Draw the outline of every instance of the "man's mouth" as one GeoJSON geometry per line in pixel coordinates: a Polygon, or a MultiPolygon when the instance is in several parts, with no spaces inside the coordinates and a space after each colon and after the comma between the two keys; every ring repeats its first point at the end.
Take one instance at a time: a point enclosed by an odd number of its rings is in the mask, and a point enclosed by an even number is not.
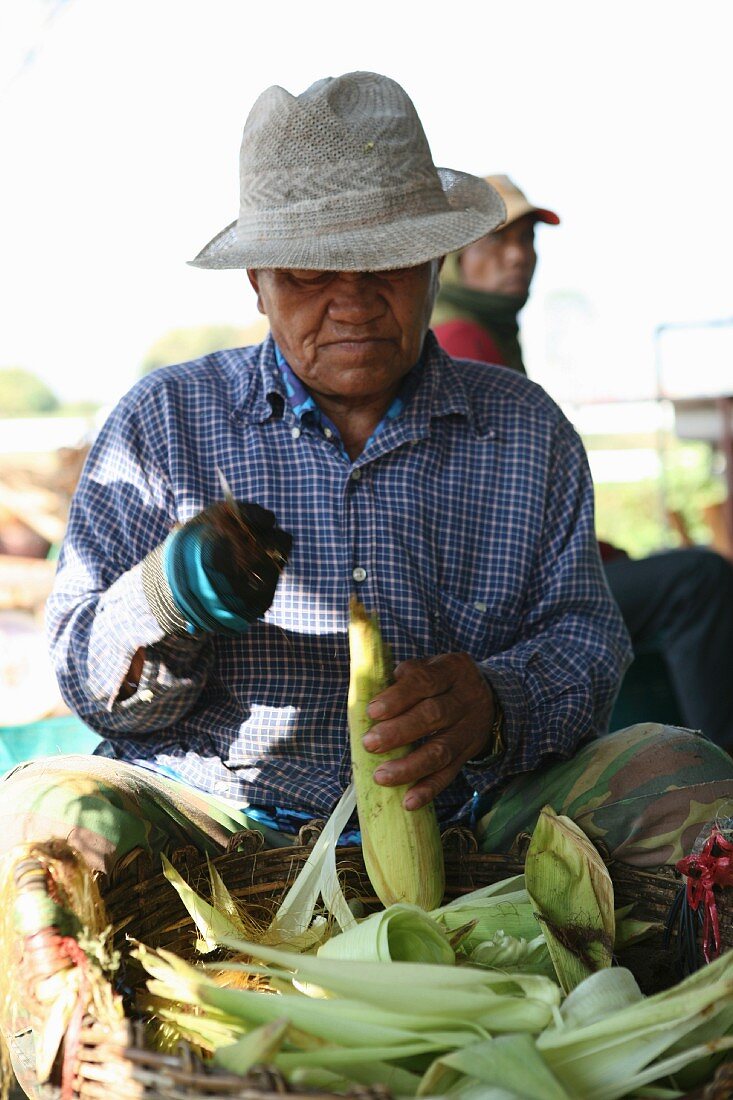
{"type": "Polygon", "coordinates": [[[345,337],[340,339],[325,341],[325,347],[333,347],[345,350],[365,350],[387,342],[386,338],[380,337],[345,337]]]}

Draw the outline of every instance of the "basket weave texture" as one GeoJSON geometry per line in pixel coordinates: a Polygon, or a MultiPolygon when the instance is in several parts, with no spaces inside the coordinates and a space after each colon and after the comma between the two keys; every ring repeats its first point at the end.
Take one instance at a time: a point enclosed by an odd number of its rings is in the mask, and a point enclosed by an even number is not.
{"type": "MultiPolygon", "coordinates": [[[[278,1072],[258,1067],[245,1077],[212,1071],[183,1043],[173,1055],[147,1048],[143,1025],[129,1016],[113,1031],[87,1016],[74,1043],[75,1067],[72,1100],[271,1100],[284,1095],[310,1096],[312,1100],[332,1100],[335,1094],[294,1089],[278,1072]]],[[[123,950],[128,936],[154,947],[164,947],[190,960],[194,954],[195,927],[178,896],[161,872],[150,875],[143,858],[133,862],[136,878],[128,877],[106,891],[104,899],[118,945],[123,950]]],[[[645,871],[610,863],[617,907],[634,903],[634,917],[659,923],[660,932],[619,954],[619,962],[633,971],[643,991],[651,994],[676,982],[674,947],[664,947],[662,929],[681,882],[673,870],[645,871]]],[[[266,921],[275,911],[309,855],[314,833],[303,830],[299,846],[265,850],[262,835],[251,831],[232,838],[231,851],[212,860],[232,895],[266,921]]],[[[524,870],[522,840],[512,855],[480,854],[472,835],[456,828],[443,835],[446,863],[446,901],[524,870]]],[[[337,851],[337,863],[346,894],[360,897],[367,911],[381,907],[369,884],[360,847],[344,847],[337,851]]],[[[208,895],[209,879],[207,863],[194,848],[175,851],[171,861],[198,892],[208,895]]],[[[15,1050],[16,1070],[26,1090],[40,1100],[60,1100],[59,1082],[41,1087],[34,1085],[31,1059],[23,1064],[22,1042],[15,1050]]],[[[714,1082],[693,1095],[700,1100],[728,1100],[733,1097],[733,1072],[727,1063],[719,1071],[714,1082]]],[[[723,947],[733,947],[733,908],[722,899],[719,910],[723,947]]],[[[46,944],[19,943],[17,966],[31,950],[51,959],[54,930],[49,930],[46,944]]],[[[380,1087],[356,1088],[346,1095],[363,1100],[390,1100],[390,1092],[380,1087]]]]}

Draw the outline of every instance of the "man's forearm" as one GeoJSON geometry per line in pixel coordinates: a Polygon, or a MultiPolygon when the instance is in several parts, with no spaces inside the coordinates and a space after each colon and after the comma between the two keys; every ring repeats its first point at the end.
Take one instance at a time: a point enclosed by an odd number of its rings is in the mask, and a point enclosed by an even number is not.
{"type": "Polygon", "coordinates": [[[143,591],[139,566],[124,574],[94,603],[80,604],[71,614],[63,613],[71,597],[65,597],[63,573],[50,604],[49,619],[53,654],[62,693],[68,705],[90,726],[109,736],[119,732],[167,727],[194,705],[206,681],[210,664],[211,640],[199,637],[167,638],[150,611],[143,591]]]}

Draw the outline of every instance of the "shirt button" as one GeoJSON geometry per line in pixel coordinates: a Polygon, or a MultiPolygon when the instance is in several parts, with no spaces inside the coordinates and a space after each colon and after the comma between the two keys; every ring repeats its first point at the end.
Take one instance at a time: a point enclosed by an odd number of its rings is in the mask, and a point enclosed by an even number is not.
{"type": "Polygon", "coordinates": [[[357,582],[363,582],[366,578],[367,574],[365,569],[361,567],[357,567],[353,570],[352,575],[353,579],[357,582]]]}
{"type": "Polygon", "coordinates": [[[359,481],[362,477],[362,473],[361,469],[357,468],[352,471],[350,475],[351,479],[355,481],[359,481]]]}
{"type": "Polygon", "coordinates": [[[138,699],[142,702],[149,702],[154,698],[153,692],[149,688],[145,688],[137,692],[138,699]]]}
{"type": "Polygon", "coordinates": [[[298,439],[301,435],[301,429],[298,427],[294,427],[291,431],[291,435],[293,439],[298,439]]]}
{"type": "Polygon", "coordinates": [[[327,439],[331,439],[333,436],[333,432],[330,428],[326,427],[324,429],[324,435],[327,439]]]}
{"type": "Polygon", "coordinates": [[[487,606],[486,602],[482,601],[476,601],[474,604],[474,609],[480,612],[484,612],[487,610],[487,606]]]}

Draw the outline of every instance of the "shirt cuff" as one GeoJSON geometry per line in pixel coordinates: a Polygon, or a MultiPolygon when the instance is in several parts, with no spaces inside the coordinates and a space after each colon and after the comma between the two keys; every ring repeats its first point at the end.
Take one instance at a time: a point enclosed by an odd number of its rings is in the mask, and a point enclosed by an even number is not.
{"type": "MultiPolygon", "coordinates": [[[[150,609],[144,592],[142,580],[142,565],[138,564],[118,578],[99,599],[89,639],[87,688],[93,698],[104,703],[108,712],[123,706],[116,701],[136,650],[164,644],[167,650],[172,644],[175,654],[185,665],[187,657],[192,669],[182,678],[189,682],[195,661],[201,650],[203,639],[199,637],[187,637],[168,639],[150,609]]],[[[152,691],[160,679],[165,662],[160,658],[153,658],[147,672],[148,686],[141,689],[152,691]]],[[[125,702],[139,701],[141,685],[138,691],[125,702]]]]}
{"type": "Polygon", "coordinates": [[[519,737],[522,731],[527,729],[529,716],[526,701],[526,695],[521,677],[514,672],[505,668],[496,668],[491,661],[478,663],[479,670],[484,677],[502,709],[504,719],[502,732],[503,746],[500,752],[489,753],[484,757],[468,761],[463,767],[463,774],[476,793],[480,795],[499,783],[507,772],[511,773],[511,763],[519,748],[519,737]]]}
{"type": "Polygon", "coordinates": [[[122,719],[124,732],[147,731],[167,727],[194,705],[206,681],[213,662],[213,652],[210,638],[202,636],[194,640],[195,660],[191,659],[191,643],[188,639],[170,638],[148,648],[136,691],[124,700],[113,699],[107,710],[117,719],[122,719]]]}

